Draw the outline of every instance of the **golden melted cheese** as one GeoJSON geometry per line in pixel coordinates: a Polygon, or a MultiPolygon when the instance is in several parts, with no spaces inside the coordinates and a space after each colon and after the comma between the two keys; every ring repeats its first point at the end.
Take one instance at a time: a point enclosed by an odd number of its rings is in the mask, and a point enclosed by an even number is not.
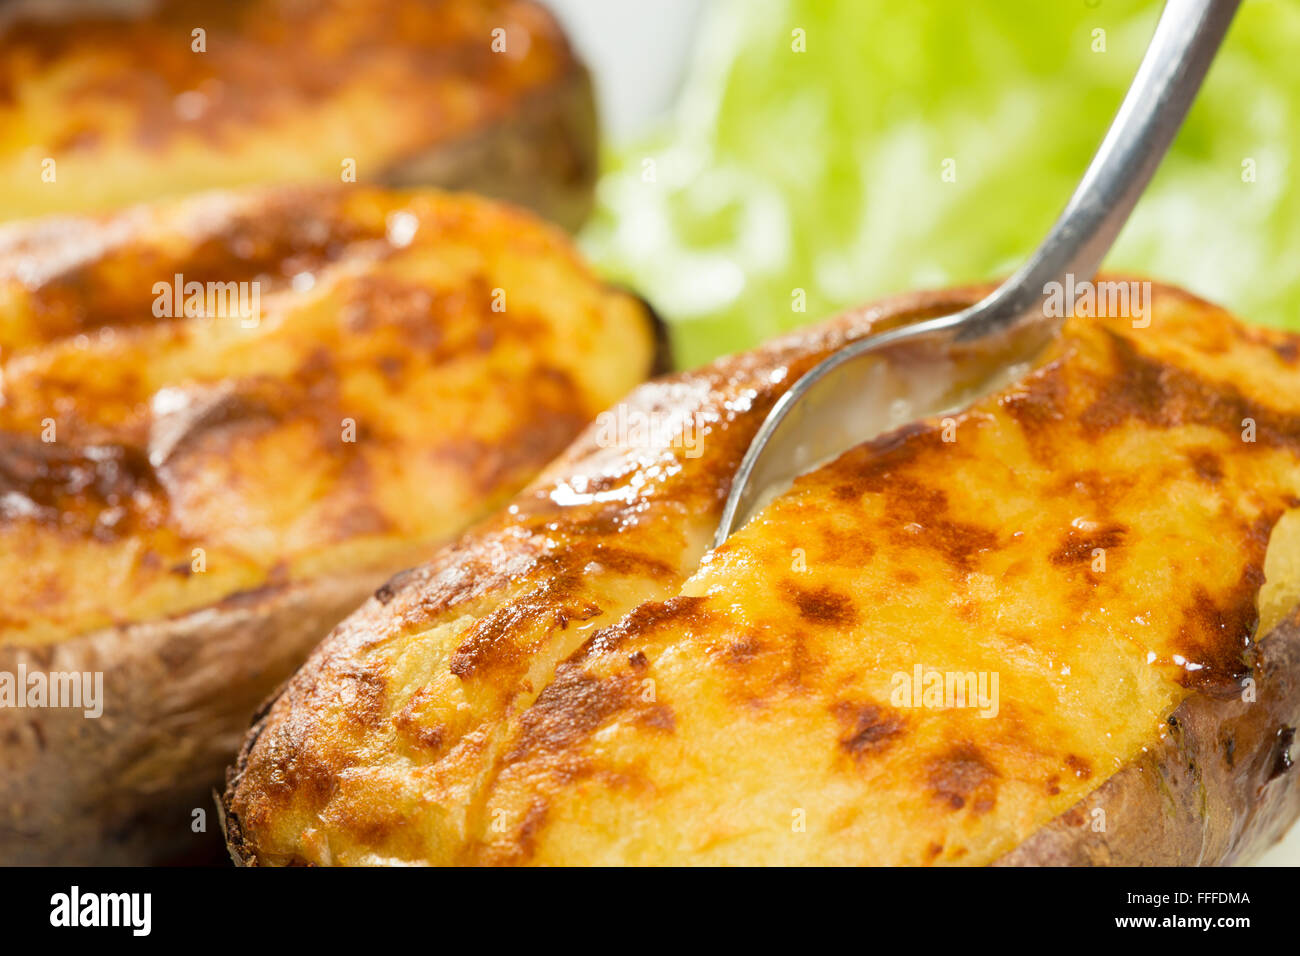
{"type": "MultiPolygon", "coordinates": [[[[103,208],[202,189],[260,183],[338,182],[347,172],[354,182],[456,184],[473,171],[427,159],[508,122],[527,126],[552,105],[541,100],[585,79],[556,21],[543,8],[526,0],[120,0],[115,3],[44,4],[38,0],[10,0],[0,14],[0,219],[103,208]]],[[[595,144],[564,141],[564,136],[589,137],[591,121],[575,100],[573,116],[555,121],[568,132],[553,139],[539,127],[527,135],[540,137],[531,148],[556,154],[533,159],[576,183],[591,178],[595,144]]]]}
{"type": "Polygon", "coordinates": [[[29,644],[56,641],[105,626],[154,619],[201,607],[236,592],[343,570],[399,569],[510,498],[604,406],[648,373],[656,346],[650,317],[637,300],[599,285],[561,234],[523,213],[474,198],[353,188],[206,195],[93,219],[54,219],[0,229],[0,578],[5,581],[0,642],[29,644]],[[260,299],[257,316],[228,307],[215,316],[155,315],[189,301],[184,284],[209,282],[246,283],[246,305],[260,299]]]}
{"type": "MultiPolygon", "coordinates": [[[[634,393],[631,411],[695,413],[706,429],[698,459],[671,441],[620,450],[601,447],[594,429],[499,517],[380,595],[320,648],[250,736],[227,799],[236,851],[260,863],[839,864],[989,863],[1019,844],[1161,738],[1169,714],[1190,694],[1238,695],[1247,676],[1271,529],[1300,502],[1300,338],[1242,326],[1221,310],[1178,291],[1156,286],[1151,327],[1137,330],[1120,320],[1070,319],[1061,343],[1029,377],[944,422],[927,421],[861,446],[796,481],[717,551],[704,553],[733,470],[766,411],[797,374],[839,342],[907,314],[931,314],[975,301],[983,290],[906,298],[634,393]],[[934,675],[984,678],[986,706],[930,693],[934,675]]],[[[1269,569],[1294,568],[1300,535],[1288,535],[1285,560],[1269,554],[1269,569]]],[[[1295,600],[1297,580],[1272,582],[1275,603],[1295,600]]]]}

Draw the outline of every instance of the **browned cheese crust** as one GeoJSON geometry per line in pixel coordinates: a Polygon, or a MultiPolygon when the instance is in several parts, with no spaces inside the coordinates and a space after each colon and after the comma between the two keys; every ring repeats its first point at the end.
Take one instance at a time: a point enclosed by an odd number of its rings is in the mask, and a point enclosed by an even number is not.
{"type": "Polygon", "coordinates": [[[514,503],[427,564],[392,581],[322,644],[250,731],[223,798],[233,857],[246,864],[553,864],[1220,863],[1250,855],[1295,819],[1298,798],[1288,750],[1300,708],[1295,510],[1300,503],[1300,339],[1242,325],[1216,306],[1156,284],[1149,328],[1118,319],[1070,319],[1063,339],[1028,378],[943,421],[934,419],[861,446],[801,478],[716,551],[706,550],[734,469],[769,407],[803,370],[850,337],[967,305],[986,289],[903,296],[691,372],[644,385],[595,424],[514,503]],[[898,693],[915,669],[1000,678],[995,711],[898,693]],[[1253,642],[1261,615],[1271,634],[1253,642]]]}
{"type": "Polygon", "coordinates": [[[0,158],[0,219],[102,208],[205,189],[258,183],[355,182],[400,186],[427,185],[469,189],[524,204],[570,228],[583,221],[591,206],[596,166],[596,123],[590,80],[551,14],[530,0],[81,0],[11,0],[0,7],[0,158]]]}
{"type": "Polygon", "coordinates": [[[605,406],[645,377],[655,361],[656,332],[638,300],[599,284],[561,233],[520,211],[468,196],[356,186],[208,194],[97,217],[44,220],[0,229],[0,655],[0,676],[28,671],[100,672],[104,678],[103,716],[87,720],[80,708],[0,707],[0,862],[137,862],[189,846],[191,812],[204,809],[254,710],[330,628],[384,580],[509,500],[605,406]]]}

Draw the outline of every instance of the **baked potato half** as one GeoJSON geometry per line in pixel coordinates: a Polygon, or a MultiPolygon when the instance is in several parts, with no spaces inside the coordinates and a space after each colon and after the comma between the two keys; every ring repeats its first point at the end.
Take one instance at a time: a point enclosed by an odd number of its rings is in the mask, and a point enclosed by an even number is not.
{"type": "Polygon", "coordinates": [[[335,187],[209,194],[103,216],[44,220],[0,228],[0,713],[0,863],[130,863],[184,851],[199,839],[193,833],[259,702],[293,671],[317,640],[394,572],[425,559],[435,546],[508,501],[603,408],[648,374],[656,357],[656,328],[640,300],[600,285],[559,232],[523,212],[467,195],[335,187]],[[97,699],[69,707],[74,692],[97,699]]]}
{"type": "Polygon", "coordinates": [[[988,289],[902,296],[695,371],[643,385],[597,422],[515,502],[420,568],[399,575],[338,628],[255,721],[222,798],[231,853],[242,864],[1211,864],[1244,860],[1276,838],[1300,811],[1290,746],[1300,710],[1300,521],[1300,337],[1241,325],[1223,310],[1173,288],[1155,286],[1147,329],[1116,319],[1071,318],[1060,343],[1026,379],[945,419],[930,420],[862,445],[797,480],[716,551],[707,548],[735,466],[772,403],[805,369],[845,341],[886,325],[964,308],[988,289]]]}
{"type": "Polygon", "coordinates": [[[596,124],[590,81],[553,17],[533,0],[192,0],[5,0],[0,15],[0,219],[107,208],[207,189],[260,183],[351,182],[397,186],[428,185],[467,189],[524,204],[569,227],[580,223],[591,206],[596,164],[596,124]]]}

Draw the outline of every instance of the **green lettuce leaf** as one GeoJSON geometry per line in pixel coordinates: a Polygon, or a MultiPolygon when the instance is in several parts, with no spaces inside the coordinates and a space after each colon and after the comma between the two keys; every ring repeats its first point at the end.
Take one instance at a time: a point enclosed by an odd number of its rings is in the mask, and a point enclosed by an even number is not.
{"type": "MultiPolygon", "coordinates": [[[[598,214],[583,235],[583,246],[605,272],[646,294],[673,323],[680,363],[692,365],[886,293],[1001,277],[1031,253],[1065,203],[1118,106],[1151,35],[1160,4],[1117,0],[940,0],[918,4],[870,0],[719,0],[708,10],[679,108],[658,129],[606,155],[598,214]]],[[[1300,4],[1293,0],[1246,0],[1191,115],[1105,266],[1183,285],[1251,320],[1300,330],[1300,4]]]]}

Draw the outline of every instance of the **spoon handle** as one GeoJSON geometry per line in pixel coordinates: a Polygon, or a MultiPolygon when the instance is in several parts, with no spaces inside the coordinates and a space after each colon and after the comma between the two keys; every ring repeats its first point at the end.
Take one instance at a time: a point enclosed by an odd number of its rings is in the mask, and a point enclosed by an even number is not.
{"type": "MultiPolygon", "coordinates": [[[[1079,184],[1051,231],[1027,263],[985,300],[970,309],[973,321],[959,332],[959,341],[982,336],[993,329],[1041,314],[1048,283],[1064,283],[1068,273],[1078,282],[1091,280],[1130,215],[1180,127],[1239,6],[1241,0],[1168,0],[1138,71],[1108,131],[1079,184]]],[[[1066,303],[1066,315],[1073,311],[1073,303],[1066,303]]]]}
{"type": "Polygon", "coordinates": [[[960,405],[1016,377],[1058,332],[1063,318],[1075,310],[1071,301],[1052,319],[1046,306],[1052,282],[1069,289],[1092,279],[1173,140],[1226,33],[1240,0],[1168,0],[1135,78],[1091,164],[1056,224],[1025,266],[984,299],[962,311],[865,336],[833,352],[796,381],[776,402],[738,466],[713,542],[718,547],[752,511],[766,491],[859,442],[906,423],[878,401],[882,376],[893,374],[890,386],[912,419],[960,405]],[[925,375],[908,378],[902,364],[885,360],[901,348],[910,348],[912,365],[940,367],[955,384],[953,391],[937,388],[925,375]],[[827,411],[854,408],[851,428],[827,411]]]}

